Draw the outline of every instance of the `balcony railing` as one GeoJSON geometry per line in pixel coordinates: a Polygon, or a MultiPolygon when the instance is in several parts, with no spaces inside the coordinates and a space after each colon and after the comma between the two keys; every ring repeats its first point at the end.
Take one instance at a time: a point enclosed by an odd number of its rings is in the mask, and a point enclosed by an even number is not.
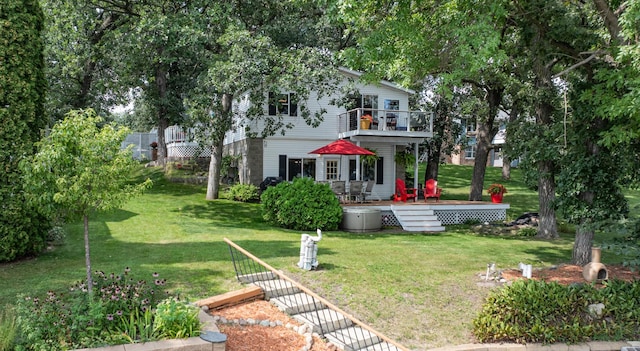
{"type": "Polygon", "coordinates": [[[373,130],[387,132],[407,131],[408,132],[432,132],[433,120],[431,112],[421,111],[380,110],[374,110],[366,108],[357,108],[346,112],[339,115],[339,133],[361,130],[373,130]],[[363,116],[370,115],[371,120],[363,116]]]}

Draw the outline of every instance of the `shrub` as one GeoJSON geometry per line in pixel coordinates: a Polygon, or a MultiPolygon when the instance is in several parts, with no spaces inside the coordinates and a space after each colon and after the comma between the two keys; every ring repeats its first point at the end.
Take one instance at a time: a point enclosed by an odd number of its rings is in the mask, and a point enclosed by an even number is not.
{"type": "Polygon", "coordinates": [[[17,328],[16,317],[13,309],[8,306],[5,306],[4,310],[0,310],[0,351],[8,351],[13,350],[13,347],[16,335],[17,328]]]}
{"type": "Polygon", "coordinates": [[[237,184],[230,187],[228,191],[229,193],[229,199],[242,202],[253,202],[259,200],[258,188],[254,185],[250,184],[237,184]]]}
{"type": "Polygon", "coordinates": [[[154,272],[152,284],[142,280],[133,279],[128,268],[121,274],[95,272],[93,295],[89,295],[86,282],[82,281],[73,285],[68,293],[57,293],[50,290],[45,297],[23,297],[18,301],[17,308],[19,326],[16,350],[59,350],[156,340],[166,335],[194,336],[200,324],[194,324],[192,315],[188,313],[189,309],[181,309],[169,303],[162,310],[161,324],[169,327],[155,327],[156,309],[160,302],[171,296],[162,289],[167,282],[154,272]],[[180,315],[172,318],[167,315],[176,310],[180,315]]]}
{"type": "Polygon", "coordinates": [[[297,178],[292,183],[283,182],[275,186],[268,187],[261,196],[263,218],[269,223],[290,229],[299,230],[313,230],[317,229],[328,230],[336,230],[342,219],[342,209],[338,200],[327,184],[315,183],[311,178],[297,178]]]}
{"type": "Polygon", "coordinates": [[[525,227],[527,228],[522,228],[517,231],[517,235],[519,236],[528,237],[533,237],[537,235],[537,228],[531,227],[525,227]]]}
{"type": "Polygon", "coordinates": [[[518,280],[511,285],[492,292],[486,300],[480,313],[473,321],[473,332],[480,342],[552,343],[558,342],[577,343],[596,339],[605,340],[635,339],[640,336],[640,313],[637,307],[640,302],[640,281],[629,283],[616,281],[608,282],[602,289],[596,289],[593,285],[581,284],[563,286],[554,282],[550,283],[533,280],[518,280]],[[588,305],[603,303],[606,307],[600,317],[589,312],[588,305]]]}
{"type": "Polygon", "coordinates": [[[185,303],[174,298],[170,298],[163,301],[157,306],[154,323],[156,328],[163,337],[168,338],[183,338],[199,334],[201,326],[198,316],[199,310],[196,306],[185,303]]]}

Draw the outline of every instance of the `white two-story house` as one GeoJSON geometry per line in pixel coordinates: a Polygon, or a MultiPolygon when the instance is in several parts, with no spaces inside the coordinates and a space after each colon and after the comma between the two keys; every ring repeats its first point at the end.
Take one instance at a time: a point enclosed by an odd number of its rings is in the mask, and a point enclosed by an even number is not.
{"type": "MultiPolygon", "coordinates": [[[[404,178],[404,168],[398,168],[393,160],[396,152],[404,150],[407,145],[414,144],[416,150],[419,143],[432,136],[432,112],[409,110],[409,96],[415,92],[386,81],[376,84],[358,83],[361,73],[341,68],[345,86],[350,78],[355,80],[359,95],[353,101],[354,109],[349,110],[331,104],[332,97],[317,98],[313,92],[306,104],[311,110],[324,108],[327,112],[323,121],[316,129],[306,124],[289,94],[281,94],[277,97],[278,105],[264,106],[265,114],[283,114],[286,122],[295,125],[283,135],[276,135],[265,138],[248,138],[243,128],[226,134],[224,154],[237,156],[240,182],[258,185],[268,177],[277,177],[289,181],[297,177],[310,177],[318,181],[345,180],[356,180],[375,181],[372,198],[389,199],[395,191],[395,178],[404,178]],[[375,152],[379,158],[374,165],[363,165],[360,161],[360,156],[309,154],[314,150],[339,139],[344,139],[375,152]],[[371,116],[370,123],[364,117],[367,113],[371,116]]],[[[245,100],[233,108],[246,109],[250,102],[245,100]]],[[[254,125],[252,129],[259,129],[260,125],[254,125]]],[[[416,166],[416,173],[414,179],[418,179],[416,166]]]]}

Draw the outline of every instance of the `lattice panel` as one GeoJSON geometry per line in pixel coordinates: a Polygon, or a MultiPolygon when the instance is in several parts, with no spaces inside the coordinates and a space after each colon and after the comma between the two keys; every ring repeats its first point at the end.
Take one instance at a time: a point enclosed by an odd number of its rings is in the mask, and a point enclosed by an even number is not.
{"type": "Polygon", "coordinates": [[[196,145],[188,145],[172,144],[167,146],[168,157],[173,158],[184,158],[207,157],[211,157],[211,150],[208,148],[204,149],[199,147],[196,145]]]}
{"type": "Polygon", "coordinates": [[[491,222],[502,221],[506,219],[506,210],[502,209],[488,210],[466,210],[462,211],[458,210],[441,210],[435,209],[434,211],[439,221],[441,221],[442,225],[461,224],[468,220],[476,220],[482,222],[491,222]]]}
{"type": "Polygon", "coordinates": [[[385,211],[386,210],[381,210],[382,227],[392,227],[401,226],[401,225],[395,216],[393,212],[389,210],[385,211]]]}

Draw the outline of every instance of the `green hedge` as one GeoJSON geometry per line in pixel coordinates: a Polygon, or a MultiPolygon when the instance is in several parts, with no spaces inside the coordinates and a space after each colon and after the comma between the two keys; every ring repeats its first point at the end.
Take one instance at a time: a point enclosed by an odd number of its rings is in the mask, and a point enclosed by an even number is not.
{"type": "Polygon", "coordinates": [[[342,220],[342,209],[338,200],[327,184],[318,184],[309,178],[297,178],[292,183],[286,182],[280,183],[276,186],[268,187],[261,196],[263,218],[271,224],[294,230],[337,230],[342,220]]]}
{"type": "Polygon", "coordinates": [[[593,340],[637,340],[640,336],[640,281],[629,282],[615,281],[607,282],[602,288],[597,288],[590,284],[576,284],[564,286],[554,282],[549,283],[533,280],[519,280],[510,285],[494,291],[487,297],[480,314],[473,320],[473,330],[476,337],[481,342],[554,343],[558,342],[575,343],[593,340]],[[590,310],[589,306],[602,303],[605,307],[600,315],[590,310]]]}

